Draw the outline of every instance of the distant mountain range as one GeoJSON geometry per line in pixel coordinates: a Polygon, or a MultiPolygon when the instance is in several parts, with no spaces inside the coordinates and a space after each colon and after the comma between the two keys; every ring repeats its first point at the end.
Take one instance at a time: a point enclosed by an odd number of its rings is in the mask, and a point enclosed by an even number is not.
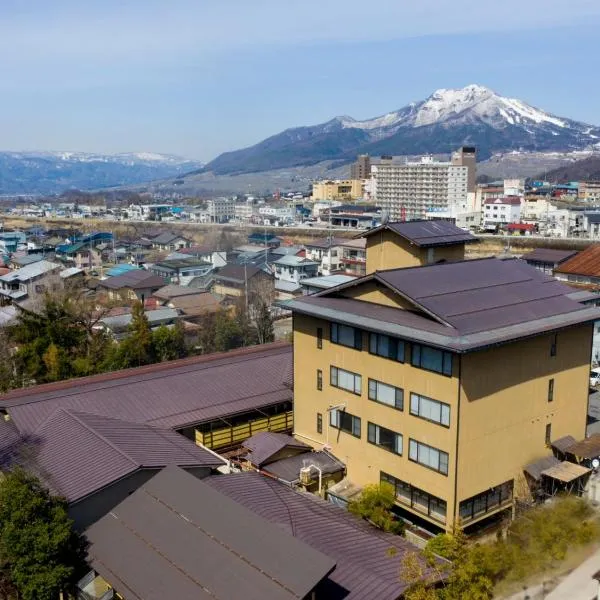
{"type": "Polygon", "coordinates": [[[221,154],[198,172],[210,172],[219,175],[256,172],[315,164],[327,160],[350,162],[359,152],[378,156],[383,154],[408,155],[431,153],[449,153],[461,145],[472,145],[477,147],[479,158],[485,159],[498,152],[518,151],[571,151],[600,146],[600,127],[553,115],[516,99],[504,97],[485,87],[478,85],[470,85],[461,89],[440,89],[424,100],[412,103],[398,110],[376,118],[360,121],[347,116],[336,117],[325,123],[313,126],[293,128],[268,138],[252,147],[221,154]]]}
{"type": "Polygon", "coordinates": [[[573,181],[600,181],[600,156],[596,155],[572,163],[540,174],[538,175],[537,179],[544,179],[551,182],[566,183],[573,181]]]}
{"type": "Polygon", "coordinates": [[[158,179],[176,176],[203,167],[202,163],[168,155],[148,153],[128,153],[111,155],[65,152],[0,152],[0,195],[15,194],[47,194],[60,193],[68,189],[77,189],[86,190],[136,184],[158,179]]]}

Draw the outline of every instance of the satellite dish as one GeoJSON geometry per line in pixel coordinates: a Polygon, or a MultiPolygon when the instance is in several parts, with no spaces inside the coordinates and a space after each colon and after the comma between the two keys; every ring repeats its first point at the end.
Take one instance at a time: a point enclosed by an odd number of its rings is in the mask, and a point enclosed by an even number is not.
{"type": "Polygon", "coordinates": [[[594,458],[592,461],[592,466],[594,470],[597,470],[600,466],[600,461],[598,458],[594,458]]]}

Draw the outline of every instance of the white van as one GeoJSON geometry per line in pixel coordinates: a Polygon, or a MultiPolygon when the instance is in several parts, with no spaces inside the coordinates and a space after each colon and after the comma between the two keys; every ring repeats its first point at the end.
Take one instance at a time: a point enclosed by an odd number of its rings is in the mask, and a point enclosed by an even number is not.
{"type": "Polygon", "coordinates": [[[593,387],[597,386],[600,382],[600,367],[597,367],[590,370],[590,386],[593,387]]]}

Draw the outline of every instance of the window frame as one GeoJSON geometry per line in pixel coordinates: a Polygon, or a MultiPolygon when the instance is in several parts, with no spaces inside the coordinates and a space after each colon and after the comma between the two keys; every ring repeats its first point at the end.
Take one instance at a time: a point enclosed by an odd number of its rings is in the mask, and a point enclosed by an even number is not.
{"type": "Polygon", "coordinates": [[[547,423],[545,427],[545,443],[548,448],[551,444],[552,432],[552,425],[551,423],[547,423]]]}
{"type": "Polygon", "coordinates": [[[323,328],[321,327],[317,327],[316,338],[317,336],[317,349],[322,349],[323,347],[323,328]]]}
{"type": "Polygon", "coordinates": [[[409,414],[416,417],[443,427],[449,429],[451,424],[451,408],[450,404],[419,394],[411,391],[409,401],[409,414]],[[440,421],[429,418],[413,411],[413,397],[418,398],[419,412],[421,409],[421,400],[441,405],[440,406],[440,421]],[[444,408],[447,408],[448,420],[447,424],[443,422],[444,408]]]}
{"type": "Polygon", "coordinates": [[[369,346],[368,350],[370,354],[386,358],[395,362],[404,363],[406,362],[406,355],[407,345],[405,341],[395,337],[380,333],[370,332],[369,335],[369,346]],[[388,342],[388,353],[386,354],[378,352],[379,344],[379,338],[387,338],[388,342]],[[393,356],[391,349],[395,344],[396,351],[396,357],[393,356]],[[402,347],[402,358],[397,358],[400,347],[402,347]],[[374,345],[375,350],[372,349],[374,345]]]}
{"type": "Polygon", "coordinates": [[[323,432],[323,414],[317,411],[317,415],[316,428],[318,434],[322,434],[323,432]]]}
{"type": "Polygon", "coordinates": [[[447,477],[449,472],[449,454],[444,451],[414,439],[415,438],[409,438],[409,448],[408,457],[410,461],[420,465],[433,471],[441,474],[447,477]],[[433,451],[438,453],[438,468],[436,468],[419,460],[420,448],[427,449],[428,452],[433,451]],[[413,444],[416,444],[417,455],[416,459],[412,457],[413,444]],[[442,463],[442,456],[445,456],[445,461],[446,469],[445,471],[441,469],[442,463]]]}
{"type": "Polygon", "coordinates": [[[362,352],[362,343],[363,331],[355,327],[332,321],[330,324],[330,342],[334,344],[339,345],[357,350],[362,352]],[[344,343],[340,340],[340,333],[339,328],[341,327],[353,330],[353,341],[352,345],[344,343]]]}
{"type": "Polygon", "coordinates": [[[453,354],[454,353],[423,344],[413,343],[411,347],[411,366],[430,372],[438,373],[447,377],[452,377],[453,365],[453,354]],[[422,365],[423,349],[430,351],[440,352],[441,356],[441,370],[432,369],[422,365]],[[449,360],[449,370],[446,370],[447,364],[447,360],[449,360]],[[418,362],[416,362],[416,358],[417,354],[419,358],[418,362]]]}
{"type": "Polygon", "coordinates": [[[550,378],[548,381],[547,401],[549,402],[549,403],[554,401],[554,396],[555,382],[554,378],[550,378]]]}
{"type": "Polygon", "coordinates": [[[368,443],[384,450],[397,456],[402,456],[404,452],[403,441],[403,435],[395,431],[379,425],[375,423],[368,421],[367,434],[367,441],[368,443]],[[400,437],[400,449],[399,453],[396,449],[392,449],[386,446],[371,440],[371,431],[375,432],[376,428],[380,430],[384,430],[387,432],[396,436],[394,447],[397,448],[397,438],[400,437]]]}
{"type": "Polygon", "coordinates": [[[367,385],[367,396],[371,402],[375,402],[382,405],[395,410],[404,411],[404,389],[383,381],[379,381],[379,379],[373,379],[369,377],[367,385]],[[387,402],[376,397],[379,385],[394,389],[394,405],[387,402]],[[371,393],[373,384],[375,388],[375,396],[371,393]]]}
{"type": "Polygon", "coordinates": [[[360,396],[362,395],[362,377],[360,374],[356,373],[331,365],[330,368],[330,385],[338,389],[360,396]],[[353,390],[339,385],[339,375],[340,371],[344,373],[348,374],[354,377],[354,383],[353,390]],[[358,392],[356,383],[358,378],[358,392]],[[335,378],[334,375],[334,370],[335,372],[335,378]]]}
{"type": "Polygon", "coordinates": [[[329,412],[330,416],[329,421],[329,426],[342,432],[347,433],[361,440],[362,428],[361,418],[353,414],[348,412],[344,409],[331,409],[329,412]],[[339,415],[343,415],[349,418],[351,423],[350,429],[344,428],[341,418],[333,419],[339,415]],[[356,422],[358,425],[358,433],[356,433],[355,428],[356,422]],[[338,422],[334,422],[335,419],[338,422]]]}
{"type": "Polygon", "coordinates": [[[323,373],[321,369],[317,369],[317,373],[316,386],[318,391],[322,391],[323,389],[323,373]]]}

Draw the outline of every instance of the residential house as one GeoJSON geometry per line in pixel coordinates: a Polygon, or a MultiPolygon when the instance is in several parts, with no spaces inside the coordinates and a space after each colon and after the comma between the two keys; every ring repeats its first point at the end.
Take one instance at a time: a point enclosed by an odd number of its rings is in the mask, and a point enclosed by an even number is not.
{"type": "Polygon", "coordinates": [[[60,276],[63,266],[49,261],[43,260],[28,265],[20,269],[15,269],[4,275],[0,276],[0,306],[13,303],[20,304],[27,300],[29,304],[34,303],[42,299],[46,293],[59,291],[64,286],[60,276]]]}
{"type": "Polygon", "coordinates": [[[157,591],[162,597],[183,600],[217,598],[224,600],[295,600],[303,598],[332,598],[319,591],[328,583],[328,577],[337,564],[334,560],[293,535],[293,530],[284,530],[203,481],[175,467],[168,467],[119,504],[105,517],[85,532],[90,545],[88,553],[92,569],[122,597],[128,600],[141,600],[157,597],[157,591]]]}
{"type": "Polygon", "coordinates": [[[213,270],[212,264],[201,259],[190,257],[189,258],[165,260],[154,263],[148,266],[148,271],[163,278],[163,282],[183,284],[192,278],[205,276],[213,270]]]}
{"type": "MultiPolygon", "coordinates": [[[[433,532],[480,527],[512,514],[515,492],[526,465],[551,453],[550,443],[568,434],[580,440],[586,432],[590,353],[594,323],[600,316],[600,309],[580,303],[571,297],[572,290],[518,260],[483,259],[442,263],[410,268],[389,268],[396,262],[393,252],[384,252],[374,244],[368,247],[368,276],[311,296],[303,296],[287,303],[294,316],[294,436],[343,460],[350,480],[359,486],[385,481],[394,486],[398,508],[405,517],[433,532]]],[[[378,236],[385,245],[385,236],[377,234],[366,237],[374,241],[378,236]]]]}
{"type": "Polygon", "coordinates": [[[275,276],[275,290],[287,293],[301,293],[300,281],[306,278],[316,277],[320,263],[300,256],[290,255],[285,255],[275,261],[273,265],[275,276]]]}
{"type": "Polygon", "coordinates": [[[341,251],[340,264],[340,270],[349,275],[360,277],[366,275],[366,244],[367,242],[365,238],[359,238],[357,239],[351,239],[342,241],[339,247],[341,251]]]}
{"type": "Polygon", "coordinates": [[[263,233],[257,232],[248,235],[248,244],[268,246],[270,248],[278,248],[281,244],[282,240],[278,237],[273,235],[266,232],[263,233]]]}
{"type": "Polygon", "coordinates": [[[213,278],[212,291],[217,297],[233,299],[243,298],[247,294],[251,293],[253,289],[257,289],[263,287],[273,289],[273,276],[257,266],[249,264],[229,264],[214,273],[213,278]]]}
{"type": "Polygon", "coordinates": [[[600,203],[600,181],[580,181],[578,189],[578,199],[584,202],[593,203],[600,203]]]}
{"type": "Polygon", "coordinates": [[[502,198],[489,199],[484,202],[483,209],[483,227],[487,230],[496,230],[510,223],[519,223],[521,219],[521,203],[522,201],[520,197],[500,197],[502,198]]]}
{"type": "Polygon", "coordinates": [[[68,409],[174,431],[199,444],[220,451],[238,448],[247,438],[260,431],[292,432],[292,345],[280,342],[215,354],[210,354],[98,375],[79,380],[72,380],[15,390],[0,396],[0,411],[12,422],[23,437],[31,436],[60,408],[68,409]]]}
{"type": "Polygon", "coordinates": [[[0,252],[11,253],[15,252],[21,248],[26,248],[26,235],[24,232],[16,231],[0,231],[0,252]]]}
{"type": "MultiPolygon", "coordinates": [[[[104,317],[97,322],[96,329],[102,330],[111,335],[115,340],[120,341],[129,335],[130,328],[132,321],[132,314],[128,312],[127,313],[111,316],[104,317]]],[[[144,314],[152,331],[162,326],[171,327],[182,319],[177,309],[167,307],[163,307],[153,310],[146,310],[144,314]]]]}
{"type": "Polygon", "coordinates": [[[63,245],[57,247],[56,255],[58,259],[62,260],[75,267],[81,269],[88,271],[96,269],[100,269],[103,263],[108,257],[108,252],[105,248],[95,247],[86,242],[77,242],[73,244],[63,245]]]}
{"type": "Polygon", "coordinates": [[[334,206],[320,212],[319,219],[322,222],[328,222],[330,226],[337,227],[360,229],[366,229],[376,226],[381,220],[381,209],[371,204],[358,205],[342,204],[344,205],[334,206]]]}
{"type": "Polygon", "coordinates": [[[586,211],[581,213],[579,221],[578,233],[580,236],[592,239],[600,239],[600,212],[586,211]]]}
{"type": "Polygon", "coordinates": [[[193,243],[188,239],[178,234],[166,232],[168,233],[163,233],[155,237],[149,238],[153,249],[164,251],[172,251],[190,247],[193,243]]]}
{"type": "Polygon", "coordinates": [[[305,243],[306,254],[306,258],[320,263],[318,274],[326,276],[336,273],[341,269],[341,258],[342,252],[340,246],[345,240],[329,236],[325,238],[314,239],[309,242],[305,243]]]}
{"type": "Polygon", "coordinates": [[[335,275],[323,276],[303,279],[300,283],[302,288],[302,295],[309,295],[347,283],[357,278],[349,275],[337,274],[335,275]]]}
{"type": "Polygon", "coordinates": [[[552,275],[557,268],[563,263],[578,254],[576,250],[562,250],[543,248],[538,248],[530,252],[521,256],[521,257],[527,264],[547,274],[552,275]]]}
{"type": "Polygon", "coordinates": [[[124,299],[143,302],[152,296],[152,294],[165,285],[165,279],[159,276],[145,270],[140,269],[138,270],[132,270],[119,275],[107,278],[98,282],[97,289],[106,291],[110,300],[124,299]]]}
{"type": "MultiPolygon", "coordinates": [[[[220,302],[209,292],[193,288],[184,288],[192,293],[171,293],[169,298],[163,300],[163,306],[176,310],[186,322],[196,323],[201,322],[204,317],[218,312],[221,308],[220,302]]],[[[165,287],[155,293],[154,297],[159,298],[165,294],[165,287]]],[[[166,286],[173,288],[178,286],[166,286]]]]}
{"type": "Polygon", "coordinates": [[[194,245],[187,248],[183,248],[170,254],[165,258],[168,260],[175,259],[196,258],[212,264],[214,268],[218,268],[227,265],[227,253],[224,251],[215,251],[209,246],[194,245]]]}
{"type": "Polygon", "coordinates": [[[575,254],[571,257],[563,261],[555,268],[554,272],[556,279],[573,284],[592,286],[600,286],[600,244],[592,244],[583,250],[575,254]]]}
{"type": "Polygon", "coordinates": [[[477,242],[477,238],[450,222],[442,220],[423,220],[406,222],[390,222],[361,234],[366,240],[367,257],[366,262],[366,273],[370,274],[377,270],[418,266],[436,263],[458,261],[463,260],[465,256],[465,245],[477,242]]]}

